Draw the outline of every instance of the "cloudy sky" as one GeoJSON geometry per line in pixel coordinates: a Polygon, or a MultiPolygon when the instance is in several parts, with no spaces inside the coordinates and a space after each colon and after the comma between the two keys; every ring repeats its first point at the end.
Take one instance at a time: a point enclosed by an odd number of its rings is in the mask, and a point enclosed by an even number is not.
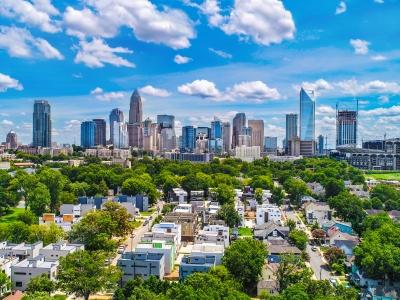
{"type": "Polygon", "coordinates": [[[144,99],[144,114],[154,119],[157,114],[175,114],[178,125],[207,125],[215,115],[229,121],[236,112],[245,112],[249,118],[262,118],[265,122],[265,135],[284,137],[284,114],[299,111],[298,91],[301,85],[317,90],[317,133],[328,137],[328,143],[333,147],[335,138],[335,107],[337,103],[342,108],[355,108],[355,98],[360,99],[360,137],[364,139],[398,136],[400,125],[400,0],[306,0],[30,0],[0,0],[0,140],[5,140],[5,135],[11,128],[17,132],[21,141],[27,143],[31,142],[31,122],[34,99],[47,99],[51,102],[54,139],[60,143],[79,141],[79,125],[81,121],[101,117],[107,119],[111,108],[119,107],[128,113],[129,97],[135,88],[139,88],[144,99]]]}

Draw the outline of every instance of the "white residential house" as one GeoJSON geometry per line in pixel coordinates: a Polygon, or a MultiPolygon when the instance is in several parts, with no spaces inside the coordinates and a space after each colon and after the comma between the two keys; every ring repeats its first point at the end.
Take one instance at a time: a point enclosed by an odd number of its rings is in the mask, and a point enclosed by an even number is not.
{"type": "Polygon", "coordinates": [[[12,288],[17,290],[24,291],[26,290],[29,283],[32,278],[45,274],[52,280],[55,280],[57,275],[57,270],[59,263],[58,261],[46,261],[44,255],[39,255],[32,258],[26,259],[16,264],[11,267],[11,274],[12,288]]]}
{"type": "Polygon", "coordinates": [[[214,243],[203,243],[199,244],[194,244],[192,248],[191,255],[196,256],[215,256],[216,259],[215,262],[216,265],[220,265],[222,262],[222,258],[224,254],[224,250],[225,250],[223,245],[219,245],[214,243]]]}
{"type": "Polygon", "coordinates": [[[245,222],[245,208],[241,200],[237,199],[235,203],[235,208],[239,215],[241,219],[241,224],[238,225],[243,226],[244,226],[245,222]]]}
{"type": "Polygon", "coordinates": [[[192,205],[187,203],[181,203],[179,204],[175,207],[174,212],[179,213],[191,213],[193,212],[192,205]]]}
{"type": "Polygon", "coordinates": [[[159,240],[172,241],[175,245],[177,250],[179,249],[181,242],[181,225],[179,224],[164,222],[160,222],[162,223],[156,224],[154,225],[152,229],[151,233],[148,233],[144,236],[149,237],[151,237],[153,241],[154,240],[159,240]]]}
{"type": "Polygon", "coordinates": [[[43,247],[43,243],[39,242],[32,244],[21,243],[19,244],[10,243],[6,241],[2,242],[0,242],[0,255],[17,257],[19,260],[23,260],[23,259],[35,257],[39,255],[39,250],[43,247]]]}
{"type": "Polygon", "coordinates": [[[64,257],[71,253],[75,252],[79,250],[84,250],[84,245],[82,244],[69,244],[64,241],[61,242],[47,245],[39,250],[40,255],[42,255],[45,257],[46,261],[55,261],[59,260],[60,257],[64,257]]]}
{"type": "Polygon", "coordinates": [[[281,211],[278,206],[271,204],[262,204],[256,206],[256,225],[261,225],[265,223],[272,222],[276,223],[277,224],[281,224],[282,222],[282,215],[281,211]]]}
{"type": "MultiPolygon", "coordinates": [[[[9,279],[11,276],[11,267],[16,264],[17,264],[19,260],[18,259],[17,257],[9,256],[0,256],[0,272],[4,273],[9,279]]],[[[7,287],[0,287],[0,299],[5,293],[9,292],[9,288],[7,287]]]]}
{"type": "Polygon", "coordinates": [[[134,251],[134,252],[141,253],[160,253],[164,255],[164,266],[165,274],[170,274],[173,270],[176,257],[176,253],[175,246],[173,243],[167,243],[166,241],[160,240],[154,240],[150,243],[144,242],[140,242],[136,247],[134,251]]]}
{"type": "Polygon", "coordinates": [[[229,238],[229,227],[228,227],[221,225],[208,225],[203,228],[203,230],[202,231],[201,229],[196,237],[195,243],[213,243],[223,245],[224,247],[228,247],[230,243],[229,238]]]}

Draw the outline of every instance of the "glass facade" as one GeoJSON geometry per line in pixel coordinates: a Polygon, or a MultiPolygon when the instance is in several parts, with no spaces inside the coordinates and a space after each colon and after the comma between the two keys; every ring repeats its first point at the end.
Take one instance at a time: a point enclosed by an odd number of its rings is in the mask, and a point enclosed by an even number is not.
{"type": "Polygon", "coordinates": [[[357,141],[357,111],[350,111],[344,110],[337,112],[337,138],[336,142],[337,146],[342,146],[346,145],[349,146],[356,147],[357,141]]]}
{"type": "Polygon", "coordinates": [[[119,132],[119,131],[118,127],[116,130],[114,127],[116,122],[117,123],[124,123],[124,115],[122,111],[120,109],[116,108],[112,110],[109,117],[110,125],[110,140],[111,144],[114,144],[114,139],[116,131],[117,132],[119,132]]]}
{"type": "Polygon", "coordinates": [[[298,115],[296,114],[287,114],[286,117],[286,130],[285,141],[284,145],[286,152],[288,149],[288,145],[289,141],[296,137],[298,137],[298,115]]]}
{"type": "Polygon", "coordinates": [[[193,152],[195,148],[195,128],[192,126],[184,126],[182,129],[182,140],[181,151],[184,152],[193,152]]]}
{"type": "Polygon", "coordinates": [[[300,137],[301,141],[315,141],[315,106],[314,91],[306,91],[302,88],[300,92],[300,137]]]}
{"type": "Polygon", "coordinates": [[[37,100],[34,104],[33,121],[33,141],[32,143],[33,147],[51,147],[51,109],[48,101],[41,100],[37,100]]]}
{"type": "Polygon", "coordinates": [[[95,146],[96,127],[96,123],[93,121],[86,121],[81,123],[81,146],[84,148],[90,148],[95,146]]]}

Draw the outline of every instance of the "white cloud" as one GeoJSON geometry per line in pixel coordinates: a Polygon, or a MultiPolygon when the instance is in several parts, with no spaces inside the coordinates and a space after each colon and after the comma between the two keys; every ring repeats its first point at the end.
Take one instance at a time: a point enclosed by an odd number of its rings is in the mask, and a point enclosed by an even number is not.
{"type": "Polygon", "coordinates": [[[23,90],[23,87],[21,83],[17,80],[13,78],[8,75],[0,73],[0,92],[4,92],[8,89],[23,90]]]}
{"type": "Polygon", "coordinates": [[[12,19],[31,26],[37,27],[46,32],[51,33],[59,32],[61,30],[56,21],[52,20],[51,16],[55,16],[59,14],[58,10],[52,5],[50,0],[35,0],[30,2],[23,0],[2,0],[0,3],[0,15],[12,19]]]}
{"type": "Polygon", "coordinates": [[[204,14],[208,17],[208,21],[211,26],[217,27],[224,21],[224,17],[221,14],[221,10],[218,4],[218,0],[205,0],[199,7],[203,14],[204,14]]]}
{"type": "Polygon", "coordinates": [[[342,93],[345,94],[355,95],[364,94],[373,94],[381,93],[400,94],[400,84],[393,82],[387,82],[376,80],[364,83],[363,84],[354,79],[349,80],[341,81],[335,84],[336,86],[340,88],[342,93]]]}
{"type": "Polygon", "coordinates": [[[100,68],[105,66],[105,64],[108,64],[119,67],[130,67],[132,68],[136,66],[127,60],[117,55],[118,54],[130,54],[134,52],[126,48],[119,47],[113,48],[106,44],[102,39],[95,38],[89,42],[83,40],[79,42],[78,52],[75,58],[75,63],[82,63],[91,68],[100,68]]]}
{"type": "Polygon", "coordinates": [[[317,93],[315,94],[320,94],[325,91],[333,90],[335,88],[330,83],[323,79],[319,79],[314,82],[302,82],[302,84],[300,85],[295,85],[293,86],[296,91],[299,91],[301,88],[302,87],[306,89],[307,90],[312,90],[317,93]]]}
{"type": "Polygon", "coordinates": [[[81,37],[88,36],[102,37],[106,38],[115,36],[121,26],[131,28],[137,39],[142,41],[165,45],[174,49],[190,48],[190,39],[196,38],[196,33],[194,29],[194,24],[183,11],[163,6],[162,10],[148,0],[116,0],[112,1],[106,0],[84,0],[88,7],[80,11],[68,7],[64,16],[64,21],[69,34],[76,35],[81,37]]]}
{"type": "Polygon", "coordinates": [[[400,106],[396,105],[398,106],[394,106],[386,108],[381,108],[371,109],[373,110],[360,111],[360,114],[363,116],[369,116],[373,117],[378,116],[395,116],[400,114],[400,106]]]}
{"type": "Polygon", "coordinates": [[[74,130],[74,131],[80,127],[81,123],[81,121],[73,119],[65,122],[64,130],[69,131],[74,130]]]}
{"type": "Polygon", "coordinates": [[[386,95],[383,95],[378,98],[380,103],[385,104],[383,103],[388,103],[390,102],[390,98],[386,95]]]}
{"type": "Polygon", "coordinates": [[[384,4],[384,0],[374,0],[374,2],[380,4],[384,4]]]}
{"type": "Polygon", "coordinates": [[[127,96],[125,92],[105,92],[102,88],[98,87],[95,88],[95,89],[90,92],[90,94],[96,97],[96,99],[100,100],[101,101],[106,101],[119,100],[125,98],[127,96]]]}
{"type": "Polygon", "coordinates": [[[219,14],[218,4],[214,1],[206,1],[209,20],[211,26],[219,26],[227,35],[238,35],[245,40],[251,40],[258,44],[267,45],[280,43],[285,40],[290,40],[294,38],[295,28],[295,24],[290,11],[286,10],[281,0],[235,0],[234,7],[230,12],[229,16],[223,17],[219,14]]]}
{"type": "Polygon", "coordinates": [[[167,90],[163,89],[156,88],[150,85],[147,85],[147,86],[140,88],[139,91],[144,94],[152,96],[161,97],[166,97],[170,96],[170,94],[167,90]]]}
{"type": "Polygon", "coordinates": [[[217,98],[221,96],[221,95],[220,91],[216,88],[215,83],[211,82],[207,80],[196,80],[190,83],[187,83],[178,87],[178,91],[183,94],[205,98],[217,98]]]}
{"type": "Polygon", "coordinates": [[[347,6],[345,2],[343,1],[341,1],[336,9],[335,14],[338,15],[346,12],[347,8],[347,6]]]}
{"type": "Polygon", "coordinates": [[[369,48],[370,43],[367,41],[359,39],[351,39],[350,42],[350,44],[354,49],[355,54],[361,55],[365,55],[368,54],[369,50],[368,46],[369,48]]]}
{"type": "Polygon", "coordinates": [[[371,56],[371,59],[375,61],[384,61],[388,59],[386,56],[382,55],[373,55],[375,56],[371,56]]]}
{"type": "Polygon", "coordinates": [[[185,64],[189,63],[192,59],[193,58],[182,56],[178,54],[174,58],[174,62],[177,64],[185,64]]]}
{"type": "Polygon", "coordinates": [[[231,97],[234,98],[238,97],[246,99],[252,99],[257,101],[270,100],[277,100],[282,98],[279,92],[276,88],[271,88],[267,86],[264,82],[260,81],[253,81],[251,82],[243,82],[236,84],[228,90],[231,97]]]}
{"type": "Polygon", "coordinates": [[[327,105],[319,105],[316,110],[316,114],[323,115],[334,115],[336,112],[335,108],[332,107],[327,105]]]}
{"type": "Polygon", "coordinates": [[[225,52],[221,50],[219,50],[212,48],[208,48],[209,50],[210,51],[215,54],[223,58],[227,59],[231,59],[233,57],[232,54],[225,52]]]}
{"type": "Polygon", "coordinates": [[[264,82],[260,81],[243,82],[236,84],[231,87],[226,88],[226,90],[222,92],[216,87],[215,83],[207,80],[194,80],[196,81],[179,86],[178,91],[183,94],[204,98],[208,98],[214,101],[234,101],[240,99],[261,102],[264,100],[276,100],[281,99],[281,95],[277,89],[268,87],[264,82]]]}
{"type": "Polygon", "coordinates": [[[56,59],[60,60],[64,59],[63,55],[55,48],[49,43],[45,40],[41,38],[37,38],[33,37],[29,31],[23,28],[0,26],[0,49],[5,49],[10,56],[23,58],[42,57],[49,59],[56,59]]]}
{"type": "Polygon", "coordinates": [[[1,125],[5,126],[9,126],[7,127],[12,126],[15,124],[12,122],[12,121],[4,119],[3,121],[2,119],[1,125]]]}

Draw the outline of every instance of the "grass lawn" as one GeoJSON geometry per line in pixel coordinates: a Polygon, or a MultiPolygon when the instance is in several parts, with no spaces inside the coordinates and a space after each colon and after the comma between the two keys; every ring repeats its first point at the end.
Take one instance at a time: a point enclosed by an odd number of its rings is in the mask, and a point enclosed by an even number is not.
{"type": "Polygon", "coordinates": [[[18,214],[24,211],[26,209],[22,208],[12,208],[9,213],[6,215],[0,217],[0,223],[5,223],[7,224],[15,222],[17,219],[18,214]]]}
{"type": "Polygon", "coordinates": [[[57,300],[66,300],[67,298],[67,296],[63,295],[54,295],[53,298],[57,300]]]}
{"type": "Polygon", "coordinates": [[[238,231],[239,236],[247,237],[246,236],[252,237],[253,235],[252,229],[251,229],[247,227],[240,227],[239,226],[238,231]]]}
{"type": "Polygon", "coordinates": [[[399,180],[400,182],[400,172],[387,173],[383,173],[379,172],[381,173],[369,173],[365,174],[365,176],[367,179],[370,178],[377,180],[399,180]]]}

